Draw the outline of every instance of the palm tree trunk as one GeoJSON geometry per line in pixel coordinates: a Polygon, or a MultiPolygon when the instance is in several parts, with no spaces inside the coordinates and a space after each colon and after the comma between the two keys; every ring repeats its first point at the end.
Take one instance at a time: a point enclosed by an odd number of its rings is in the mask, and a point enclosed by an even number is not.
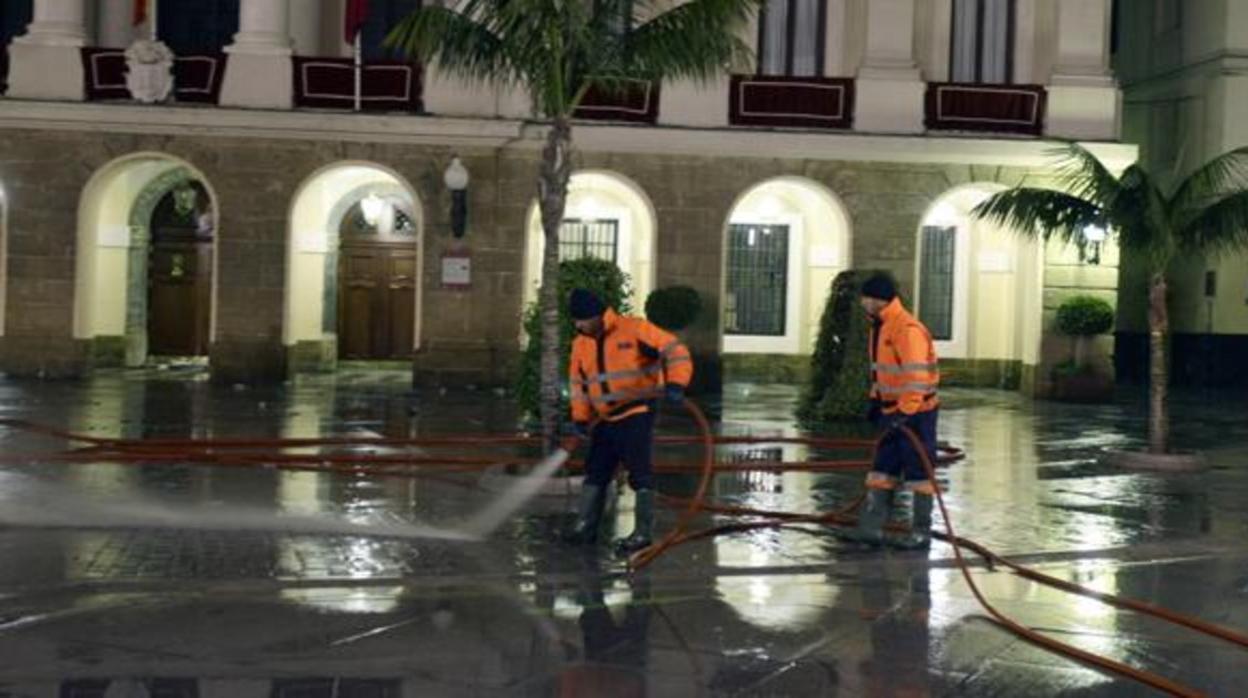
{"type": "Polygon", "coordinates": [[[1149,453],[1166,454],[1169,449],[1168,392],[1168,359],[1166,349],[1168,329],[1167,284],[1164,273],[1159,272],[1152,275],[1149,296],[1150,355],[1150,401],[1149,424],[1149,453]]]}
{"type": "Polygon", "coordinates": [[[571,127],[567,118],[555,118],[547,137],[539,173],[539,205],[545,241],[542,268],[539,300],[541,320],[540,393],[540,412],[543,440],[548,450],[553,450],[558,440],[560,389],[563,358],[560,351],[559,303],[563,302],[558,293],[558,236],[563,218],[568,185],[571,173],[571,127]]]}

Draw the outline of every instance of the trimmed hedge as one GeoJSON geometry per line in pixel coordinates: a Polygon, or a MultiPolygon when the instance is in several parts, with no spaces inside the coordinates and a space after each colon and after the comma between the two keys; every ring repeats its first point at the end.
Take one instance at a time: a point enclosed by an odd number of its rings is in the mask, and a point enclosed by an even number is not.
{"type": "Polygon", "coordinates": [[[690,286],[672,286],[652,291],[645,303],[645,311],[647,319],[657,325],[671,332],[677,332],[688,327],[696,320],[702,309],[702,301],[697,291],[690,286]]]}
{"type": "MultiPolygon", "coordinates": [[[[568,309],[568,299],[573,289],[584,288],[596,293],[607,306],[622,314],[630,314],[632,310],[629,300],[632,294],[631,279],[612,262],[589,258],[560,262],[558,289],[560,326],[560,356],[565,365],[569,355],[574,329],[568,309]]],[[[515,384],[516,398],[522,409],[531,416],[537,414],[540,408],[541,321],[539,303],[533,302],[524,310],[523,321],[528,341],[523,354],[515,384]]],[[[566,384],[566,367],[560,374],[566,384]]],[[[566,401],[567,387],[565,383],[562,393],[566,401]]]]}
{"type": "Polygon", "coordinates": [[[1057,329],[1063,334],[1076,337],[1094,336],[1108,333],[1113,327],[1115,320],[1115,313],[1111,304],[1104,300],[1090,295],[1080,295],[1069,298],[1059,306],[1056,318],[1057,329]]]}
{"type": "Polygon", "coordinates": [[[872,275],[889,272],[881,270],[849,270],[839,274],[832,283],[821,319],[819,333],[811,362],[811,380],[803,391],[797,413],[800,419],[810,421],[862,420],[866,405],[870,379],[868,347],[869,325],[859,302],[861,285],[872,275]]]}

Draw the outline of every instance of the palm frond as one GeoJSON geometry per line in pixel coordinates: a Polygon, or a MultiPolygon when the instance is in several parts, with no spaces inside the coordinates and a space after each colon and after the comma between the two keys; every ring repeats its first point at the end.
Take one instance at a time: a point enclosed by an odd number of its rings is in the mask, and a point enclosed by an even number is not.
{"type": "Polygon", "coordinates": [[[1120,244],[1126,249],[1161,252],[1172,247],[1167,202],[1149,173],[1137,165],[1132,165],[1125,170],[1119,181],[1119,191],[1106,210],[1106,222],[1116,230],[1120,244]]]}
{"type": "Polygon", "coordinates": [[[1242,189],[1225,196],[1203,208],[1176,231],[1177,242],[1184,250],[1200,253],[1206,252],[1215,254],[1237,250],[1248,251],[1248,190],[1242,189]]]}
{"type": "Polygon", "coordinates": [[[1077,143],[1071,142],[1053,150],[1053,155],[1058,158],[1056,182],[1059,188],[1079,198],[1103,207],[1108,207],[1119,192],[1119,181],[1093,153],[1077,143]]]}
{"type": "Polygon", "coordinates": [[[1186,223],[1201,212],[1209,202],[1234,190],[1241,190],[1248,187],[1248,147],[1243,147],[1228,152],[1206,163],[1186,178],[1179,184],[1171,198],[1176,227],[1186,227],[1186,223]]]}
{"type": "Polygon", "coordinates": [[[706,82],[727,69],[749,66],[752,56],[751,48],[741,37],[741,33],[761,4],[760,0],[691,0],[674,8],[666,9],[656,2],[638,2],[637,9],[645,19],[625,37],[623,72],[645,79],[675,78],[706,82]]]}
{"type": "Polygon", "coordinates": [[[1047,189],[1019,187],[994,194],[970,211],[973,218],[989,221],[1025,236],[1047,240],[1054,237],[1069,242],[1079,243],[1084,227],[1094,224],[1103,224],[1104,210],[1093,203],[1065,192],[1047,189]]]}
{"type": "Polygon", "coordinates": [[[490,28],[492,17],[488,6],[493,3],[471,0],[462,12],[439,6],[421,7],[401,20],[385,38],[384,45],[427,65],[436,61],[441,70],[471,82],[513,82],[517,77],[517,66],[510,59],[508,48],[503,39],[490,28]]]}

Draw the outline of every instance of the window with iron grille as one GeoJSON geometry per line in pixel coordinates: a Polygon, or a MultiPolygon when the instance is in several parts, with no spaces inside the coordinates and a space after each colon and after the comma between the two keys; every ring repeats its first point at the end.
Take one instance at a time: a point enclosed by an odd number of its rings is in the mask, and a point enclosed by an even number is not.
{"type": "Polygon", "coordinates": [[[950,82],[990,84],[1007,84],[1012,82],[1013,56],[1015,25],[1015,0],[954,0],[952,32],[950,82]]]}
{"type": "Polygon", "coordinates": [[[761,75],[807,77],[822,76],[824,52],[826,15],[826,0],[768,0],[760,14],[759,29],[758,71],[761,75]]]}
{"type": "Polygon", "coordinates": [[[948,341],[953,338],[953,322],[957,227],[923,226],[922,231],[919,306],[919,317],[935,340],[948,341]]]}
{"type": "Polygon", "coordinates": [[[618,264],[618,243],[619,221],[614,219],[568,219],[563,221],[559,234],[559,261],[567,261],[588,258],[594,258],[618,264]]]}
{"type": "Polygon", "coordinates": [[[786,334],[786,314],[789,229],[787,225],[733,224],[729,226],[727,284],[727,293],[725,301],[725,333],[737,335],[782,336],[786,334]]]}

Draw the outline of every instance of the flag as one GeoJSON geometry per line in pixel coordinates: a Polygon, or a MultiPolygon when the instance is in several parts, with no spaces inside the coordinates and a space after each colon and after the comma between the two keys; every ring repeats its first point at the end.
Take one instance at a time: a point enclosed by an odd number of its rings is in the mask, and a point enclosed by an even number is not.
{"type": "Polygon", "coordinates": [[[348,43],[353,43],[365,22],[368,14],[368,0],[347,0],[345,8],[344,29],[344,40],[348,43]]]}
{"type": "Polygon", "coordinates": [[[148,18],[148,8],[149,0],[134,0],[133,5],[132,24],[136,26],[145,23],[148,18]]]}

